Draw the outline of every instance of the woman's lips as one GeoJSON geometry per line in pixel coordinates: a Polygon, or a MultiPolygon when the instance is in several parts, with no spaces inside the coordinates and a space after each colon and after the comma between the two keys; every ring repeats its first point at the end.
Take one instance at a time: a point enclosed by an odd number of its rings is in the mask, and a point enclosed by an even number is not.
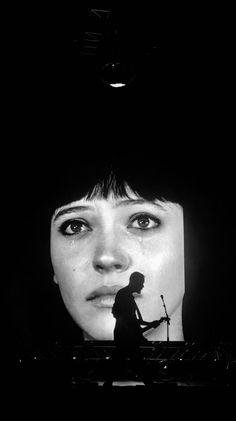
{"type": "Polygon", "coordinates": [[[112,308],[113,305],[115,300],[115,295],[101,295],[103,296],[99,296],[91,300],[92,304],[97,307],[102,308],[112,308]]]}
{"type": "Polygon", "coordinates": [[[117,285],[115,284],[111,286],[103,286],[99,287],[90,293],[86,298],[86,300],[91,300],[97,297],[105,295],[116,295],[116,294],[122,287],[121,285],[117,285]]]}
{"type": "MultiPolygon", "coordinates": [[[[93,306],[100,308],[112,308],[113,305],[115,300],[115,297],[118,291],[124,287],[120,285],[114,285],[112,286],[102,286],[93,291],[86,297],[86,301],[90,301],[93,306]]],[[[134,294],[140,297],[141,294],[134,294]]]]}
{"type": "Polygon", "coordinates": [[[112,286],[102,286],[98,288],[91,293],[86,297],[86,300],[91,302],[94,306],[101,308],[112,308],[112,307],[114,303],[116,293],[123,287],[120,285],[114,285],[112,286]]]}

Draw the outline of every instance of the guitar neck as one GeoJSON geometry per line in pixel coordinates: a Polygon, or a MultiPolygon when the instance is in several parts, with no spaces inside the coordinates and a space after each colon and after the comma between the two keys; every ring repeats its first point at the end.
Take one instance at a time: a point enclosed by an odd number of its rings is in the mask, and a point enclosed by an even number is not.
{"type": "Polygon", "coordinates": [[[142,333],[144,333],[146,331],[154,328],[154,326],[147,326],[142,328],[141,329],[142,333]]]}
{"type": "Polygon", "coordinates": [[[144,333],[144,332],[153,328],[152,326],[147,326],[143,328],[141,328],[142,333],[144,333]]]}
{"type": "Polygon", "coordinates": [[[158,327],[164,320],[166,318],[160,318],[162,319],[152,322],[152,323],[151,327],[150,325],[145,327],[141,328],[142,333],[143,333],[148,330],[158,327]]]}

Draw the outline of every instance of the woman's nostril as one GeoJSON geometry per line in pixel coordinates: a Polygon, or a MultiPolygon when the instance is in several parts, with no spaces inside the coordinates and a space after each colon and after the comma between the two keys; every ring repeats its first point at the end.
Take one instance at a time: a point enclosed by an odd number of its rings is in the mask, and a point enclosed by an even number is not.
{"type": "Polygon", "coordinates": [[[120,271],[125,270],[125,266],[120,263],[96,263],[94,266],[95,270],[97,270],[98,272],[113,271],[111,270],[120,271]]]}
{"type": "Polygon", "coordinates": [[[115,269],[120,270],[122,267],[122,265],[120,264],[116,264],[114,265],[115,269]]]}

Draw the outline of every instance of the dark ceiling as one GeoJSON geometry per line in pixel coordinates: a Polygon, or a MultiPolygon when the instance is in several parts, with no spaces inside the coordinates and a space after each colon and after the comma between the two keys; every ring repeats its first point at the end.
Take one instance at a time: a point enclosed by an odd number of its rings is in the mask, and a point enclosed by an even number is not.
{"type": "Polygon", "coordinates": [[[49,120],[52,129],[65,119],[66,115],[71,115],[74,123],[80,115],[80,124],[84,116],[88,127],[94,116],[99,124],[106,124],[109,120],[112,128],[114,116],[122,115],[132,128],[145,118],[144,128],[153,123],[155,129],[164,124],[164,131],[169,130],[176,132],[177,125],[181,127],[181,132],[194,129],[193,137],[198,132],[204,130],[205,135],[220,123],[224,130],[228,127],[227,120],[232,113],[230,99],[233,55],[231,50],[229,12],[210,5],[183,5],[160,2],[133,4],[119,4],[121,2],[87,1],[55,6],[13,6],[6,20],[6,44],[7,102],[16,109],[18,114],[31,115],[33,120],[41,127],[39,115],[44,124],[49,120]],[[118,89],[111,88],[106,79],[111,69],[111,65],[118,63],[127,81],[126,86],[118,89]]]}
{"type": "Polygon", "coordinates": [[[126,88],[155,92],[162,95],[188,94],[190,89],[194,95],[204,85],[211,89],[225,56],[225,28],[220,20],[220,10],[213,9],[209,6],[197,6],[164,5],[158,2],[154,5],[146,3],[140,5],[106,4],[110,2],[95,1],[84,4],[77,2],[68,6],[23,8],[19,6],[12,11],[9,19],[8,32],[11,45],[10,56],[16,66],[18,75],[26,83],[39,90],[73,92],[107,88],[103,75],[104,65],[113,62],[119,62],[126,70],[129,76],[129,82],[126,88]]]}
{"type": "MultiPolygon", "coordinates": [[[[101,149],[101,142],[111,155],[130,148],[132,156],[136,149],[140,153],[155,149],[154,157],[168,157],[171,149],[173,157],[188,155],[188,162],[195,160],[197,166],[204,161],[218,164],[223,152],[228,154],[225,140],[230,138],[230,122],[232,115],[232,93],[233,57],[230,39],[230,11],[223,11],[221,6],[171,4],[155,2],[125,5],[119,2],[87,1],[55,6],[13,6],[5,19],[6,25],[6,91],[5,109],[10,110],[8,130],[12,130],[13,138],[27,139],[33,154],[35,150],[31,140],[36,138],[39,143],[38,152],[42,149],[41,143],[46,139],[46,149],[51,143],[53,152],[57,149],[58,139],[78,139],[87,147],[86,138],[93,142],[93,149],[101,149]],[[114,89],[104,82],[103,71],[108,64],[118,62],[128,68],[129,82],[125,87],[114,89]],[[215,147],[215,139],[220,139],[219,145],[225,146],[215,147]],[[212,154],[217,154],[217,159],[212,159],[212,154]],[[161,154],[161,147],[167,152],[161,154]],[[137,146],[138,138],[142,142],[137,146]],[[112,148],[116,144],[116,152],[112,148]]],[[[22,142],[18,147],[22,151],[22,142]]]]}

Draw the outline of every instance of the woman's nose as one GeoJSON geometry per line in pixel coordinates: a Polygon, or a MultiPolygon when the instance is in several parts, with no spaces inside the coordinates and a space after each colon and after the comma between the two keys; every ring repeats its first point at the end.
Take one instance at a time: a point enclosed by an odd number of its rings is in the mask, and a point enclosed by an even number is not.
{"type": "Polygon", "coordinates": [[[93,266],[95,270],[101,273],[112,272],[112,271],[121,272],[125,271],[129,268],[131,263],[131,259],[129,253],[119,246],[115,237],[112,242],[111,239],[107,240],[101,239],[95,250],[93,261],[93,266]]]}

